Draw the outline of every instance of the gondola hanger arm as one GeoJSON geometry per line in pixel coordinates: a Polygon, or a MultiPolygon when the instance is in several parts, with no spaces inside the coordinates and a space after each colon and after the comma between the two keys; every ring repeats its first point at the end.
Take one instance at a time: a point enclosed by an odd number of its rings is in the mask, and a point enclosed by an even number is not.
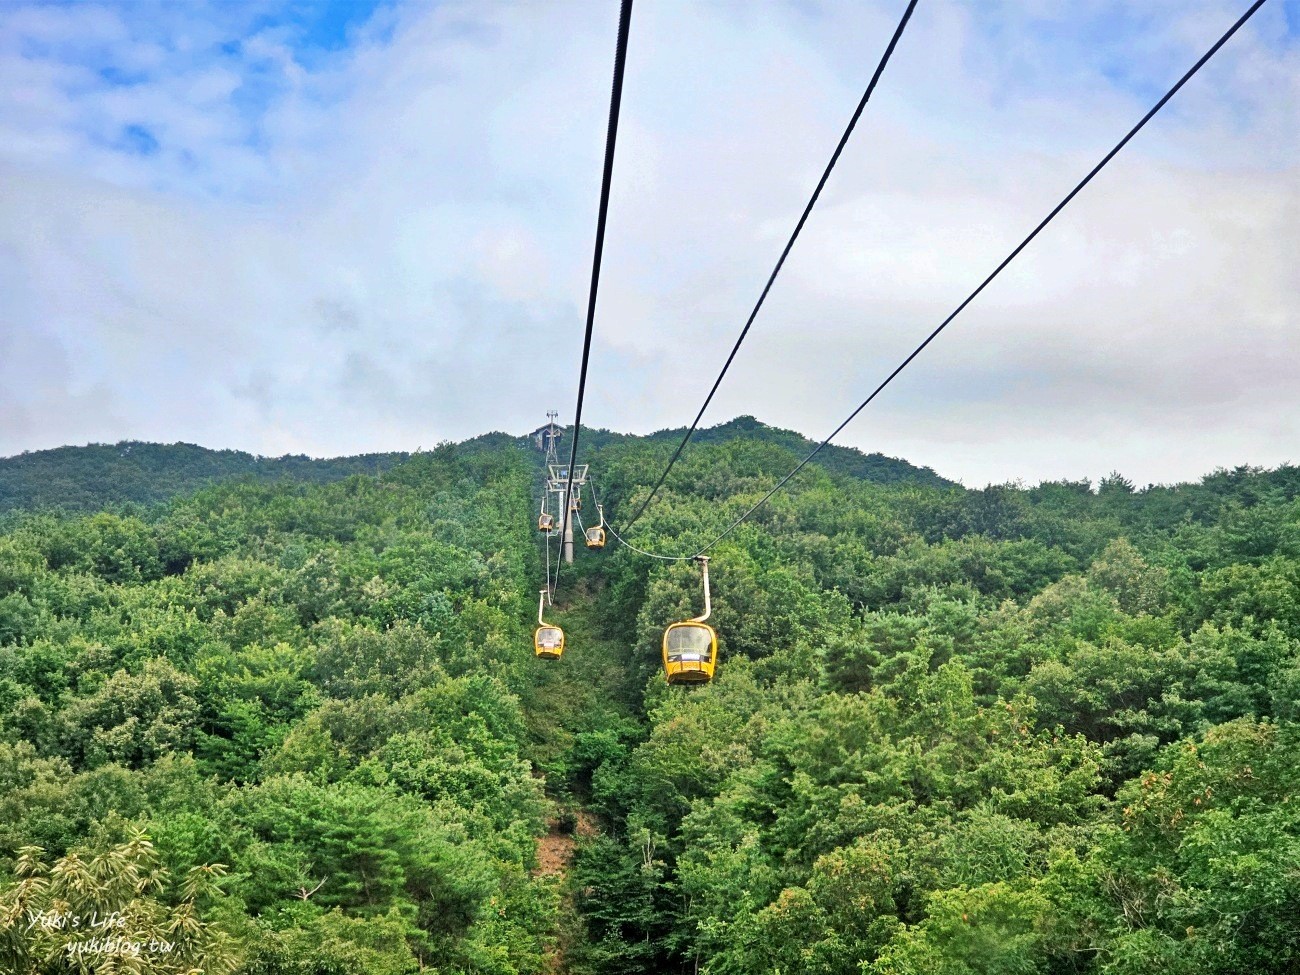
{"type": "Polygon", "coordinates": [[[706,622],[711,614],[711,597],[708,570],[709,556],[698,556],[697,559],[702,565],[704,600],[704,613],[700,616],[693,619],[692,622],[702,623],[706,622]]]}

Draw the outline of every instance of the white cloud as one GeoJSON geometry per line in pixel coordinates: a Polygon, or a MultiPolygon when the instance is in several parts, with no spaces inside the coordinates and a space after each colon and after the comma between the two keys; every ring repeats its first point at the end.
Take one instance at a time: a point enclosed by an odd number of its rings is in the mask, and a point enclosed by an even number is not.
{"type": "MultiPolygon", "coordinates": [[[[550,408],[572,410],[606,117],[615,10],[600,6],[445,4],[384,7],[345,53],[306,62],[289,27],[254,27],[254,15],[171,7],[161,24],[116,7],[16,7],[0,17],[0,337],[0,452],[124,436],[320,454],[403,448],[495,429],[527,430],[550,408]],[[113,142],[131,124],[149,130],[159,151],[132,155],[113,142]],[[102,66],[138,80],[111,85],[102,66]]],[[[1300,391],[1288,368],[1297,360],[1300,61],[1280,7],[1271,4],[841,439],[905,456],[971,483],[1122,472],[1142,481],[1193,477],[1219,464],[1296,461],[1300,391]]],[[[922,5],[709,417],[714,423],[740,412],[823,436],[967,293],[1238,13],[1227,3],[922,5]]],[[[703,5],[678,2],[636,8],[586,419],[596,425],[643,432],[689,421],[749,310],[893,28],[900,4],[703,5]]]]}

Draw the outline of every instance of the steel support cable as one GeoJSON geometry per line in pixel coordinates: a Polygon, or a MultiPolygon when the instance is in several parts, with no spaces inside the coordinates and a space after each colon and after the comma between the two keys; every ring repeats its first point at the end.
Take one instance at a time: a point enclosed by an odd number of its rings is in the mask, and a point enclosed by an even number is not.
{"type": "Polygon", "coordinates": [[[761,499],[720,534],[697,552],[696,557],[707,552],[730,534],[769,500],[841,432],[979,295],[1127,144],[1258,10],[1267,0],[1256,0],[1248,9],[1066,196],[958,307],[931,332],[872,392],[837,428],[808,454],[761,499]]]}
{"type": "MultiPolygon", "coordinates": [[[[636,546],[623,539],[606,519],[603,526],[611,536],[622,545],[632,551],[644,556],[665,561],[690,561],[694,556],[667,556],[647,551],[636,546]]],[[[589,478],[588,483],[591,489],[593,501],[599,509],[600,504],[593,478],[589,478]]]]}
{"type": "Polygon", "coordinates": [[[547,580],[548,588],[548,605],[552,604],[555,587],[558,582],[558,575],[563,553],[563,541],[561,536],[557,536],[557,532],[553,531],[547,537],[548,546],[554,541],[558,543],[554,557],[548,547],[548,563],[554,567],[553,574],[548,567],[548,576],[547,580]]]}
{"type": "Polygon", "coordinates": [[[573,435],[565,490],[561,529],[561,559],[556,568],[556,587],[558,583],[562,563],[564,539],[569,530],[570,504],[579,441],[581,418],[592,338],[605,233],[624,77],[632,4],[633,0],[622,0],[621,5],[602,180],[587,313],[573,428],[573,435]]]}
{"type": "MultiPolygon", "coordinates": [[[[549,605],[552,592],[551,549],[554,532],[547,532],[544,537],[545,561],[546,573],[545,577],[546,583],[547,600],[549,605]]],[[[542,512],[545,513],[545,499],[549,492],[544,481],[542,499],[542,512]]]]}
{"type": "Polygon", "coordinates": [[[635,513],[624,525],[624,532],[628,531],[641,516],[654,498],[692,437],[748,334],[787,258],[807,221],[878,83],[909,21],[918,0],[910,0],[884,52],[824,171],[780,255],[731,351],[698,412],[651,491],[635,513]]]}
{"type": "Polygon", "coordinates": [[[1261,7],[1267,0],[1255,0],[1246,11],[1066,196],[958,307],[912,351],[832,433],[823,440],[755,504],[697,552],[684,558],[695,558],[709,551],[750,517],[779,491],[846,427],[978,296],[1128,143],[1261,7]]]}
{"type": "Polygon", "coordinates": [[[632,551],[644,556],[665,561],[691,561],[695,556],[669,556],[651,552],[641,549],[622,538],[607,522],[606,528],[610,535],[614,538],[621,544],[632,551]]]}
{"type": "Polygon", "coordinates": [[[552,594],[551,563],[551,543],[550,532],[544,541],[546,557],[546,581],[548,604],[552,594]]]}

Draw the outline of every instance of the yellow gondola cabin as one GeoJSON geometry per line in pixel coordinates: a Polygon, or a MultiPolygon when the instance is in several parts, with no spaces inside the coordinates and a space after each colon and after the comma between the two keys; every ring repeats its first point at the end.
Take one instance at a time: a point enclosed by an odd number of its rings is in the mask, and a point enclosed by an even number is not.
{"type": "Polygon", "coordinates": [[[703,583],[705,598],[705,609],[702,615],[691,620],[673,623],[665,630],[663,640],[663,659],[666,679],[669,684],[705,683],[713,679],[718,655],[718,643],[716,631],[705,623],[711,612],[711,601],[708,574],[708,558],[701,556],[699,560],[703,567],[703,583]]]}
{"type": "Polygon", "coordinates": [[[602,549],[606,543],[606,532],[603,526],[603,507],[597,503],[597,510],[599,517],[599,521],[598,525],[584,530],[584,538],[587,549],[602,549]]]}
{"type": "Polygon", "coordinates": [[[535,654],[538,658],[552,660],[561,658],[565,647],[565,634],[561,628],[545,622],[543,618],[543,611],[547,590],[540,590],[539,602],[538,625],[534,634],[534,646],[535,654]]]}
{"type": "Polygon", "coordinates": [[[671,684],[708,682],[712,679],[716,663],[717,649],[717,636],[713,628],[703,623],[689,621],[671,624],[665,632],[663,640],[663,655],[667,682],[671,684]]]}
{"type": "Polygon", "coordinates": [[[535,655],[540,658],[547,659],[559,659],[563,652],[565,644],[565,636],[561,628],[554,626],[543,626],[537,628],[535,632],[535,655]]]}

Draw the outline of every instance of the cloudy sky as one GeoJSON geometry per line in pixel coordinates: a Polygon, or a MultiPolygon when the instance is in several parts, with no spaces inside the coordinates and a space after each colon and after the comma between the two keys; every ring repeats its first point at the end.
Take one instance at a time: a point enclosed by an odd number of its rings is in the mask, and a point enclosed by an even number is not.
{"type": "MultiPolygon", "coordinates": [[[[413,448],[493,430],[529,431],[553,408],[572,418],[618,8],[616,2],[327,2],[42,3],[0,2],[0,455],[64,444],[139,439],[321,455],[413,448]]],[[[970,484],[1124,473],[1140,483],[1190,479],[1219,466],[1300,462],[1300,0],[1272,0],[1050,228],[840,439],[924,464],[970,484]]],[[[922,0],[870,106],[705,423],[747,413],[818,438],[829,432],[991,269],[1242,12],[1248,0],[922,0]]],[[[744,320],[892,32],[905,0],[637,0],[585,419],[597,426],[642,433],[689,422],[744,320]]]]}

